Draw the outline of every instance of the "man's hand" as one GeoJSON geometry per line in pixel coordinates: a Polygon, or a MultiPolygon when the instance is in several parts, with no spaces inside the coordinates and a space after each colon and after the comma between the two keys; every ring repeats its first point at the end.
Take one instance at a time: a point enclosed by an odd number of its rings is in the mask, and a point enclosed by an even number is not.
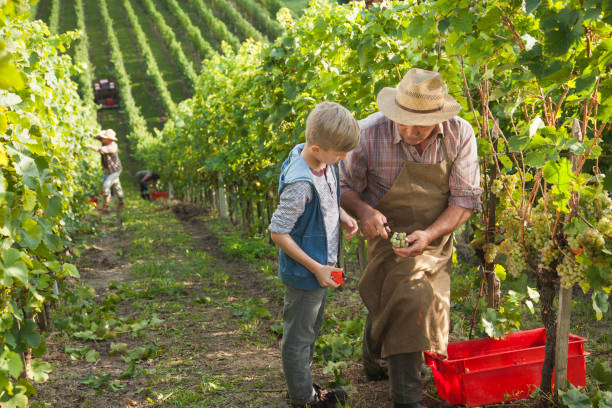
{"type": "Polygon", "coordinates": [[[340,207],[340,223],[342,227],[346,230],[345,239],[348,241],[357,233],[358,229],[358,225],[355,219],[350,216],[340,207]]]}
{"type": "Polygon", "coordinates": [[[422,254],[423,252],[431,242],[431,236],[426,231],[418,230],[413,232],[406,237],[406,241],[410,242],[410,246],[406,248],[397,248],[393,247],[394,252],[400,257],[404,258],[409,257],[414,257],[422,254]]]}
{"type": "Polygon", "coordinates": [[[340,285],[333,280],[331,276],[331,273],[336,271],[341,273],[342,269],[331,266],[323,265],[318,268],[314,269],[313,273],[319,283],[323,287],[329,287],[336,288],[340,285]]]}
{"type": "Polygon", "coordinates": [[[364,217],[361,218],[361,229],[364,236],[369,239],[379,236],[383,237],[384,239],[388,239],[388,234],[390,231],[389,227],[386,227],[387,220],[385,216],[379,211],[375,209],[371,209],[364,217]]]}
{"type": "Polygon", "coordinates": [[[89,146],[90,149],[97,152],[99,151],[99,147],[97,146],[89,146]]]}

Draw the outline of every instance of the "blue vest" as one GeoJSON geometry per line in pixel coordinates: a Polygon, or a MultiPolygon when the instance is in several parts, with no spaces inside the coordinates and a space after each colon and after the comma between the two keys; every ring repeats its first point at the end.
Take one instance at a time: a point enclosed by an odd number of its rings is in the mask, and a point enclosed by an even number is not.
{"type": "MultiPolygon", "coordinates": [[[[314,185],[314,180],[310,168],[300,155],[305,145],[301,144],[293,148],[289,156],[282,165],[279,183],[279,197],[286,185],[299,181],[309,181],[312,187],[313,197],[306,205],[303,213],[298,219],[289,235],[303,251],[316,261],[323,265],[327,265],[328,253],[327,240],[323,214],[320,205],[320,200],[314,185]]],[[[314,274],[279,249],[279,276],[283,283],[296,288],[310,290],[321,288],[314,274]]],[[[332,168],[336,177],[338,204],[339,206],[339,177],[338,167],[335,163],[332,168]]]]}

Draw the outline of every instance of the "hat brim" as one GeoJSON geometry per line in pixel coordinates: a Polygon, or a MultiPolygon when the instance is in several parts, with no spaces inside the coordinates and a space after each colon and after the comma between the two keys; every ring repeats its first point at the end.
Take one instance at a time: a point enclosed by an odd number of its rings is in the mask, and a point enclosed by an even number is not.
{"type": "Polygon", "coordinates": [[[405,125],[412,126],[429,126],[441,123],[455,116],[461,109],[461,105],[451,96],[447,94],[444,95],[444,103],[442,109],[438,111],[429,113],[415,113],[402,109],[395,101],[397,90],[396,88],[385,87],[378,93],[377,100],[379,111],[388,118],[394,122],[405,125]]]}
{"type": "Polygon", "coordinates": [[[105,131],[103,131],[101,132],[95,136],[96,138],[103,139],[104,139],[115,141],[115,142],[119,140],[114,135],[112,136],[108,136],[105,131]]]}

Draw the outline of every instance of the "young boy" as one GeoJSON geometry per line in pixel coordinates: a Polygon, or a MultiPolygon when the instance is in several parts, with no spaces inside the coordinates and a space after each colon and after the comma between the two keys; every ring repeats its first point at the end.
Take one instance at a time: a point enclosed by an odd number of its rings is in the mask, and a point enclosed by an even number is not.
{"type": "Polygon", "coordinates": [[[315,107],[308,117],[306,127],[306,143],[295,146],[282,166],[279,185],[280,202],[272,218],[269,228],[272,239],[279,248],[279,275],[285,286],[283,334],[281,348],[284,373],[287,382],[289,399],[293,407],[336,407],[338,402],[344,407],[348,394],[340,389],[322,389],[312,382],[310,367],[313,358],[314,344],[323,321],[327,287],[335,288],[339,286],[331,276],[332,272],[342,272],[336,266],[339,251],[340,225],[346,229],[346,240],[350,239],[357,231],[357,223],[339,205],[338,161],[344,159],[349,151],[358,146],[360,135],[358,124],[347,109],[336,103],[324,102],[315,107]]]}

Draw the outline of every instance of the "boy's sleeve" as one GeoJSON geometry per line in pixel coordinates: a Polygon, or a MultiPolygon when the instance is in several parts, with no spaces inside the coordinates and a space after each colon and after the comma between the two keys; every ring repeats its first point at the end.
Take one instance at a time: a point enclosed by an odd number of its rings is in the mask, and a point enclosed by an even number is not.
{"type": "Polygon", "coordinates": [[[278,206],[273,214],[269,228],[270,232],[281,234],[287,234],[291,232],[298,219],[303,213],[306,205],[312,198],[312,185],[307,181],[300,181],[290,184],[284,188],[280,196],[278,206]]]}

